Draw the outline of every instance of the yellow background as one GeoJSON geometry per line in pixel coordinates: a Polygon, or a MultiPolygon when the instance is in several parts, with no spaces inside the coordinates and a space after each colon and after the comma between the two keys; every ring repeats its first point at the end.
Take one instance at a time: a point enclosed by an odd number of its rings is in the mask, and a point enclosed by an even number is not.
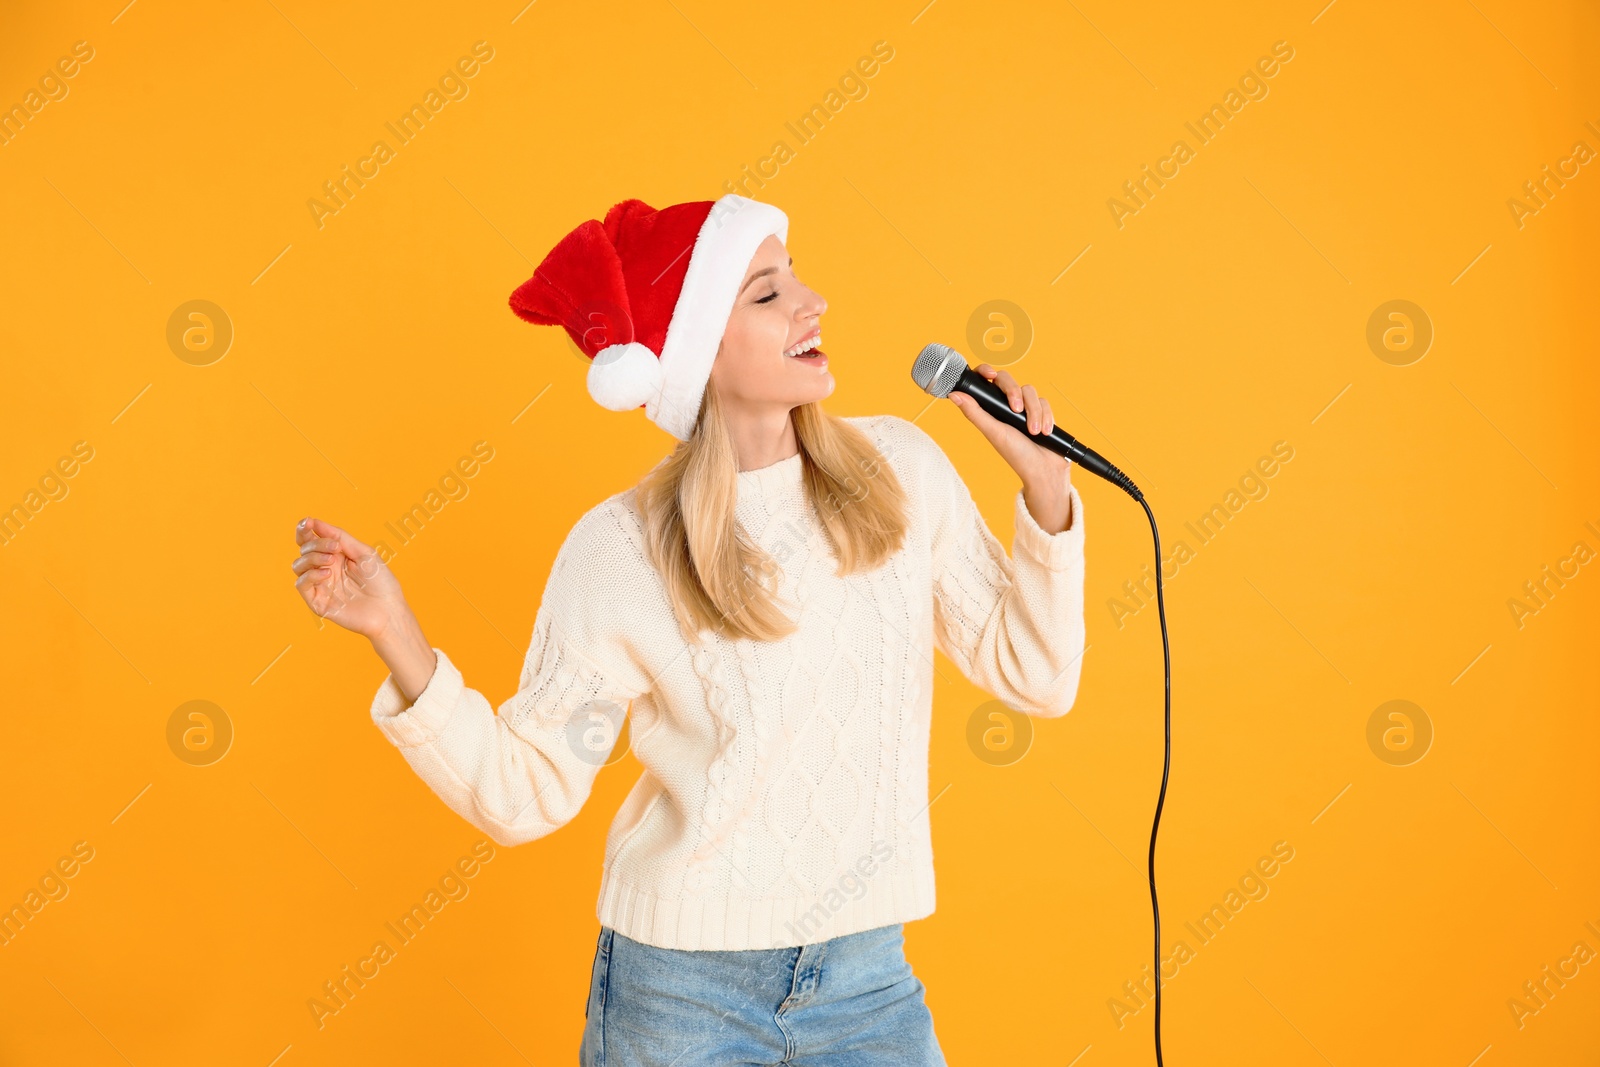
{"type": "MultiPolygon", "coordinates": [[[[306,1005],[483,836],[436,800],[367,718],[384,667],[361,639],[313,617],[293,588],[294,522],[315,513],[373,542],[480,439],[495,456],[392,563],[429,636],[496,705],[512,693],[552,554],[583,510],[636,481],[673,443],[643,417],[596,408],[565,334],[517,321],[505,301],[558,238],[620,199],[710,200],[784,139],[794,154],[754,195],[788,211],[797,272],[826,297],[834,413],[913,417],[947,449],[1007,546],[1014,475],[954,408],[917,392],[906,371],[924,342],[967,345],[968,318],[991,299],[1022,307],[1035,338],[1012,371],[1050,397],[1059,422],[1146,487],[1165,539],[1196,549],[1168,587],[1173,657],[1173,769],[1157,859],[1166,951],[1279,840],[1295,854],[1166,987],[1163,1026],[1169,1064],[1589,1064],[1600,1048],[1600,963],[1590,962],[1520,1027],[1507,1003],[1582,941],[1598,952],[1596,562],[1519,625],[1506,603],[1581,541],[1600,551],[1595,445],[1595,245],[1600,166],[1590,163],[1520,228],[1506,202],[1581,141],[1600,151],[1596,8],[1580,3],[1035,4],[465,3],[8,3],[0,31],[0,103],[18,102],[81,39],[95,55],[1,152],[0,505],[18,504],[79,440],[94,455],[0,552],[6,691],[0,903],[16,903],[80,840],[95,854],[0,955],[0,1064],[571,1063],[583,1025],[603,833],[638,768],[631,755],[605,772],[576,823],[494,861],[321,1030],[306,1005]],[[495,57],[320,229],[307,205],[480,39],[495,57]],[[236,332],[229,352],[206,367],[179,360],[165,338],[174,309],[199,298],[222,307],[236,332]],[[1424,308],[1436,336],[1421,360],[1394,367],[1366,345],[1368,316],[1394,298],[1424,308]],[[188,766],[167,745],[168,718],[191,699],[222,707],[236,734],[219,763],[188,766]],[[1399,698],[1423,708],[1435,737],[1420,762],[1388,765],[1366,743],[1373,710],[1399,698]],[[1214,142],[1198,148],[1185,129],[1280,40],[1295,52],[1214,142]],[[1279,440],[1295,454],[1210,545],[1185,531],[1279,440]],[[786,130],[880,40],[894,53],[808,145],[786,130]],[[1196,157],[1119,229],[1106,202],[1183,137],[1196,157]]],[[[1107,603],[1152,557],[1144,513],[1119,491],[1079,470],[1087,527],[1089,649],[1077,704],[1006,768],[982,763],[966,745],[967,718],[988,699],[939,659],[932,760],[939,910],[906,933],[950,1062],[1150,1064],[1152,1010],[1117,1024],[1108,1003],[1151,957],[1144,862],[1161,761],[1161,648],[1153,608],[1117,625],[1107,603]]]]}

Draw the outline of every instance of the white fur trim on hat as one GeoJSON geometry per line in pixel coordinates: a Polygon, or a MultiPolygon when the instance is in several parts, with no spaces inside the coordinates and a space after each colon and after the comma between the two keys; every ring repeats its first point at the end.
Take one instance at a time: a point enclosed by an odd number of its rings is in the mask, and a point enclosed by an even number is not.
{"type": "Polygon", "coordinates": [[[603,407],[616,411],[630,411],[649,401],[659,393],[663,379],[661,360],[646,346],[637,342],[608,346],[593,357],[587,375],[587,386],[591,397],[603,407]]]}
{"type": "Polygon", "coordinates": [[[646,416],[680,440],[688,440],[697,416],[707,381],[738,292],[754,254],[767,236],[774,235],[786,243],[788,220],[780,208],[729,193],[716,201],[699,231],[668,329],[659,361],[662,378],[660,390],[647,400],[646,416]]]}

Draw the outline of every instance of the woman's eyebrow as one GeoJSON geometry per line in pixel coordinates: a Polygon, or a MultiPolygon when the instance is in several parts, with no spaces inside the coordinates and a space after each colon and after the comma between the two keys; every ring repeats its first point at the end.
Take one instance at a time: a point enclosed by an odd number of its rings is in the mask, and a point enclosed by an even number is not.
{"type": "MultiPolygon", "coordinates": [[[[743,284],[739,292],[742,293],[744,289],[754,280],[764,275],[776,272],[777,267],[769,267],[750,275],[743,284]]],[[[789,256],[789,265],[792,266],[793,262],[793,257],[789,256]]]]}

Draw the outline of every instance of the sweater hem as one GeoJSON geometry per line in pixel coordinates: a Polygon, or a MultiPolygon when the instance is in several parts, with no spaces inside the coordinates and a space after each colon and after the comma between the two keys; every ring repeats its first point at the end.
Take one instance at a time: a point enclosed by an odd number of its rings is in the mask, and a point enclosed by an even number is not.
{"type": "Polygon", "coordinates": [[[935,888],[932,870],[899,868],[863,878],[868,892],[856,900],[830,890],[813,897],[758,899],[727,892],[669,899],[627,882],[607,869],[603,874],[596,912],[599,922],[636,941],[664,949],[728,951],[793,947],[930,916],[935,909],[935,888]]]}

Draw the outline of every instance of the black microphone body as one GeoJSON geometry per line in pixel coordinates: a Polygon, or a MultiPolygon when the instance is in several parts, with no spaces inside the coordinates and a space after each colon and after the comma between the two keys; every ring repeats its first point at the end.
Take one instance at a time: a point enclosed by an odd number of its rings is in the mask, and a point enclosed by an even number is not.
{"type": "Polygon", "coordinates": [[[914,363],[912,375],[917,384],[932,395],[943,398],[955,391],[964,392],[977,402],[989,415],[1019,431],[1036,443],[1051,450],[1123,489],[1137,500],[1143,500],[1142,493],[1131,479],[1110,462],[1056,425],[1049,433],[1034,434],[1028,430],[1026,412],[1013,410],[1005,393],[1000,387],[973,370],[959,353],[945,345],[934,343],[924,347],[914,363]]]}

